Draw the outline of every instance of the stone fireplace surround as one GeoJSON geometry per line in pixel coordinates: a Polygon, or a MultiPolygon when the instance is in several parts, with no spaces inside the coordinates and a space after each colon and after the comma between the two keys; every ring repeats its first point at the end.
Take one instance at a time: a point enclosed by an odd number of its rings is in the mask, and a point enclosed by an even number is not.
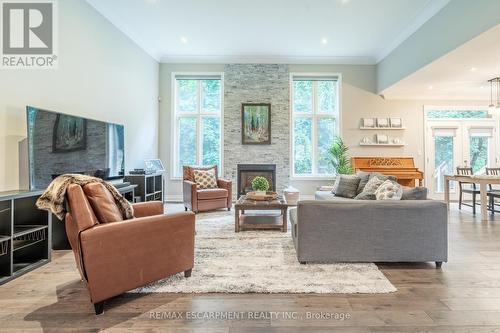
{"type": "Polygon", "coordinates": [[[237,178],[237,164],[276,164],[276,191],[280,191],[289,184],[290,180],[290,77],[289,66],[285,64],[226,64],[224,68],[224,90],[223,157],[224,171],[222,178],[233,179],[233,195],[235,200],[238,195],[237,178]],[[255,145],[243,145],[241,139],[241,113],[242,103],[271,103],[271,123],[272,131],[271,144],[255,145]]]}
{"type": "Polygon", "coordinates": [[[251,190],[251,182],[254,178],[258,176],[262,176],[266,178],[269,182],[270,186],[270,190],[276,191],[276,164],[237,164],[237,198],[251,190]]]}

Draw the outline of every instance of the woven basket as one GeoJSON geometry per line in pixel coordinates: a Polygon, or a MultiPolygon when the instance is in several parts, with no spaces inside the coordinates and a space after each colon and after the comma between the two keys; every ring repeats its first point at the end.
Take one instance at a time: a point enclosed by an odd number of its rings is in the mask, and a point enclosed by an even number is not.
{"type": "Polygon", "coordinates": [[[290,205],[296,205],[300,198],[300,192],[296,191],[290,191],[284,190],[284,194],[286,202],[290,205]]]}

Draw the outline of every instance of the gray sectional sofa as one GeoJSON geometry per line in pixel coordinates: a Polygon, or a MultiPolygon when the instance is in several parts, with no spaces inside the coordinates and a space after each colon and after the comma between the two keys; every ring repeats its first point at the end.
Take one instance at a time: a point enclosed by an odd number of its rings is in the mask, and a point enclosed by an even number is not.
{"type": "Polygon", "coordinates": [[[316,200],[299,201],[297,208],[290,210],[290,219],[292,227],[292,234],[298,260],[302,263],[313,262],[421,262],[434,261],[439,268],[447,259],[447,208],[444,202],[429,200],[400,200],[396,201],[382,200],[358,200],[336,197],[328,192],[316,192],[316,200]]]}

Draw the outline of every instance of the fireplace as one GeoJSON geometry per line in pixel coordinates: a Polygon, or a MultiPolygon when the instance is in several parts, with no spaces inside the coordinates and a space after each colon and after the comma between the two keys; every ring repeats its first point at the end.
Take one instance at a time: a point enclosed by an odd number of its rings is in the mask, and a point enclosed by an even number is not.
{"type": "Polygon", "coordinates": [[[237,164],[237,187],[238,197],[243,195],[252,190],[251,185],[252,180],[257,176],[261,176],[265,177],[268,181],[270,185],[270,190],[276,191],[276,164],[237,164]]]}

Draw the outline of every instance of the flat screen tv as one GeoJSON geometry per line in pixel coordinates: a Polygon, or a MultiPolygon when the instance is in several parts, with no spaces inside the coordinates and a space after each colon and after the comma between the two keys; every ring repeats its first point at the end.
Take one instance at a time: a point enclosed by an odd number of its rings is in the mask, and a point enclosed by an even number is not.
{"type": "Polygon", "coordinates": [[[36,107],[27,106],[28,149],[30,189],[45,189],[55,177],[68,173],[74,173],[95,176],[107,180],[123,178],[125,158],[124,153],[124,126],[41,109],[36,107]]]}

